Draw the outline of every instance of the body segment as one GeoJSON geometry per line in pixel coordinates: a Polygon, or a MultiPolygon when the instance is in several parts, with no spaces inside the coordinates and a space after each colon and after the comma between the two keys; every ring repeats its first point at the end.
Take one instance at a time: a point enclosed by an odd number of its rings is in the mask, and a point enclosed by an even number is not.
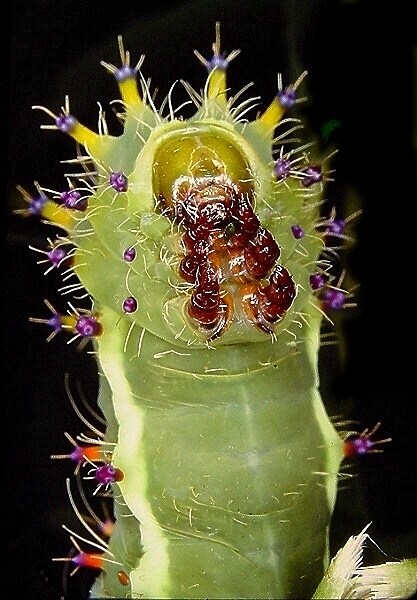
{"type": "MultiPolygon", "coordinates": [[[[327,418],[315,387],[316,375],[305,352],[294,348],[280,354],[278,345],[267,341],[251,353],[241,347],[213,350],[195,350],[206,356],[194,357],[192,352],[183,357],[146,332],[141,341],[141,353],[137,357],[138,335],[131,335],[125,353],[126,368],[122,372],[130,384],[122,394],[114,393],[114,404],[119,425],[119,444],[113,459],[129,475],[120,485],[123,498],[141,522],[139,527],[145,554],[131,578],[134,589],[141,589],[146,597],[201,597],[202,592],[211,597],[297,597],[306,595],[321,578],[327,557],[327,532],[335,495],[342,442],[327,418]],[[186,359],[187,371],[179,370],[186,359]]],[[[115,369],[115,342],[125,343],[121,331],[99,350],[104,371],[115,369]]],[[[102,578],[104,592],[109,577],[102,578]]],[[[315,345],[318,340],[310,338],[306,343],[315,345]]],[[[114,380],[114,374],[109,372],[108,381],[114,380]]]]}

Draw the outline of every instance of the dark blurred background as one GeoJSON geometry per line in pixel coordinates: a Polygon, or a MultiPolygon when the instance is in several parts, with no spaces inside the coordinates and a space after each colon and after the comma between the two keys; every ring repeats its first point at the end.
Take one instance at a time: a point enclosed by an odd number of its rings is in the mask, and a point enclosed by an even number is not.
{"type": "MultiPolygon", "coordinates": [[[[46,237],[55,238],[54,229],[12,213],[18,201],[17,184],[34,193],[33,181],[57,191],[65,185],[66,166],[58,161],[74,156],[74,143],[63,134],[39,130],[49,117],[30,107],[42,104],[57,113],[69,93],[72,113],[95,130],[99,100],[115,130],[108,102],[118,97],[116,83],[99,64],[101,59],[118,64],[117,34],[122,34],[134,64],[143,52],[146,56],[143,71],[164,98],[173,80],[186,79],[199,90],[207,75],[193,54],[193,49],[210,58],[216,20],[221,22],[222,50],[243,49],[229,70],[229,83],[234,92],[253,80],[252,94],[261,96],[264,109],[276,91],[277,73],[282,72],[284,85],[294,81],[303,70],[310,72],[302,87],[309,100],[299,107],[312,132],[327,146],[340,149],[333,160],[335,181],[329,185],[326,196],[342,217],[361,207],[364,214],[353,222],[357,243],[347,258],[352,281],[361,284],[354,296],[358,307],[343,313],[340,328],[345,337],[343,361],[336,361],[333,347],[322,348],[322,388],[331,414],[357,420],[359,431],[382,421],[377,437],[393,437],[382,454],[373,454],[353,462],[354,480],[341,483],[349,488],[340,493],[333,528],[333,551],[372,520],[370,533],[391,559],[417,555],[416,349],[416,263],[415,206],[417,198],[416,147],[416,111],[417,25],[415,1],[399,0],[285,0],[246,2],[236,0],[136,1],[14,0],[3,22],[3,35],[6,39],[2,91],[6,171],[3,201],[5,230],[6,358],[6,433],[4,440],[3,514],[1,599],[58,600],[63,592],[62,563],[51,563],[51,557],[66,556],[71,544],[60,524],[77,525],[66,494],[64,479],[73,469],[66,461],[52,461],[48,456],[72,450],[63,432],[76,436],[81,426],[65,394],[64,374],[69,371],[72,385],[80,385],[93,405],[96,384],[91,357],[66,344],[62,335],[45,344],[48,327],[29,323],[29,317],[47,317],[44,297],[61,310],[66,304],[56,290],[63,283],[55,272],[44,277],[44,265],[35,265],[43,257],[27,247],[45,248],[46,237]],[[328,138],[323,136],[329,122],[337,124],[328,138]]],[[[85,597],[89,579],[77,573],[69,586],[71,600],[85,597]]],[[[376,550],[370,559],[385,560],[376,550]]]]}

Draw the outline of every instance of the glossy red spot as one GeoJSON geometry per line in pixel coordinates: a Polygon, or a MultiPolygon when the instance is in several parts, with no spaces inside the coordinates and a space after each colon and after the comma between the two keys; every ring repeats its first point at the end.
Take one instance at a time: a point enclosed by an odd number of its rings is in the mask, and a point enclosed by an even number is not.
{"type": "Polygon", "coordinates": [[[218,278],[216,270],[207,262],[199,267],[197,275],[197,285],[191,296],[189,311],[192,317],[201,324],[205,326],[210,326],[214,324],[218,318],[220,310],[220,290],[218,278]]]}
{"type": "Polygon", "coordinates": [[[249,236],[254,236],[260,226],[259,220],[252,207],[250,201],[247,196],[242,195],[238,197],[232,208],[232,214],[236,219],[241,232],[249,236]]]}
{"type": "Polygon", "coordinates": [[[278,245],[270,232],[264,228],[260,227],[251,245],[245,249],[245,260],[248,271],[252,277],[259,279],[267,276],[274,265],[280,254],[280,251],[278,245]]]}
{"type": "Polygon", "coordinates": [[[186,255],[181,261],[179,267],[179,271],[181,275],[184,280],[190,283],[195,283],[199,266],[201,261],[194,255],[186,255]]]}
{"type": "Polygon", "coordinates": [[[285,267],[278,265],[274,270],[269,279],[269,284],[263,288],[262,293],[269,301],[280,306],[281,312],[285,312],[291,305],[296,295],[296,291],[294,281],[285,267]]]}
{"type": "Polygon", "coordinates": [[[130,580],[129,576],[125,571],[121,570],[117,573],[117,575],[118,579],[122,586],[127,586],[130,584],[130,580]]]}

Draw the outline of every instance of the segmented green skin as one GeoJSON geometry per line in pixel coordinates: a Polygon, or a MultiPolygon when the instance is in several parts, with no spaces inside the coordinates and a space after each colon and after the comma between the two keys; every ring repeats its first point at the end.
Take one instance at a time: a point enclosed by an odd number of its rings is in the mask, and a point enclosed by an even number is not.
{"type": "MultiPolygon", "coordinates": [[[[94,341],[101,381],[99,402],[107,421],[106,440],[116,443],[112,463],[124,472],[124,481],[114,485],[116,526],[108,547],[119,564],[105,563],[91,597],[252,598],[298,598],[312,595],[328,563],[328,530],[336,495],[337,477],[342,456],[342,442],[326,414],[319,392],[317,366],[322,315],[308,281],[323,251],[323,239],[317,231],[319,196],[301,187],[299,181],[277,182],[272,173],[273,128],[260,119],[247,124],[234,119],[227,105],[206,92],[194,117],[187,121],[159,117],[148,102],[127,103],[122,137],[102,136],[87,148],[99,176],[86,213],[73,219],[67,234],[76,247],[74,271],[93,299],[104,332],[94,341]],[[168,156],[164,148],[181,149],[185,138],[217,158],[228,174],[237,171],[241,159],[254,190],[255,209],[262,225],[271,232],[282,250],[278,262],[287,268],[296,284],[297,294],[285,317],[273,327],[274,336],[264,332],[240,314],[222,334],[212,340],[185,314],[190,293],[178,273],[182,229],[160,210],[155,197],[155,169],[165,170],[165,164],[155,166],[156,156],[168,156]],[[123,170],[129,181],[127,192],[117,193],[108,185],[108,173],[123,170]],[[122,302],[130,294],[138,300],[138,309],[131,315],[123,313],[122,302]],[[290,229],[296,222],[306,231],[303,240],[296,240],[290,229]],[[123,252],[133,245],[138,253],[131,264],[123,260],[123,252]],[[116,576],[121,569],[130,576],[129,586],[116,576]]],[[[172,163],[166,167],[172,177],[189,173],[189,162],[172,152],[172,163]]]]}
{"type": "MultiPolygon", "coordinates": [[[[301,348],[290,349],[268,341],[248,347],[244,345],[176,354],[162,354],[175,348],[146,331],[140,343],[139,332],[131,336],[125,353],[123,349],[127,327],[121,323],[98,343],[101,366],[111,386],[119,433],[114,462],[125,471],[125,481],[119,485],[123,498],[141,523],[133,535],[124,537],[122,544],[112,538],[109,547],[126,568],[126,553],[141,535],[145,553],[135,570],[130,573],[133,590],[147,597],[308,597],[320,579],[327,560],[327,533],[336,491],[336,477],[340,456],[340,440],[326,416],[318,393],[314,359],[318,344],[316,327],[301,348]],[[136,357],[139,343],[142,353],[136,357]]],[[[98,597],[123,593],[115,575],[116,567],[110,566],[96,590],[98,597]]],[[[118,314],[105,310],[104,325],[117,322],[118,314]]]]}

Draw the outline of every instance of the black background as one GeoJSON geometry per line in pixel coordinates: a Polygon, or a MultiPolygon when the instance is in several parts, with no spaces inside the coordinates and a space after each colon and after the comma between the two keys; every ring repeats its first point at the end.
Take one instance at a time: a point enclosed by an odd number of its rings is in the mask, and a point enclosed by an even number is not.
{"type": "MultiPolygon", "coordinates": [[[[72,471],[65,461],[50,461],[50,454],[70,451],[62,431],[76,435],[80,425],[66,397],[63,383],[65,371],[81,383],[92,403],[95,383],[93,364],[59,336],[46,345],[47,327],[29,323],[29,317],[47,317],[44,297],[60,308],[63,302],[56,290],[62,282],[53,272],[45,277],[37,255],[27,245],[42,248],[53,229],[11,213],[17,202],[16,184],[33,192],[33,182],[58,190],[63,187],[65,167],[58,161],[74,156],[73,143],[62,134],[39,130],[48,120],[44,114],[31,110],[31,105],[43,105],[58,113],[66,93],[70,96],[72,113],[92,128],[96,127],[98,99],[109,114],[108,102],[118,96],[115,84],[99,64],[101,59],[118,64],[117,35],[121,33],[134,63],[143,52],[146,56],[143,70],[164,97],[174,79],[185,79],[198,89],[204,82],[205,72],[192,53],[195,48],[209,58],[216,20],[221,21],[223,50],[243,49],[229,70],[229,85],[236,91],[253,80],[252,93],[261,95],[264,109],[276,89],[277,71],[288,84],[307,68],[309,74],[304,87],[310,97],[301,110],[315,132],[333,118],[341,123],[329,140],[340,149],[334,160],[336,181],[329,185],[327,197],[344,214],[358,203],[364,211],[356,226],[357,245],[349,256],[349,269],[360,285],[355,298],[359,306],[344,317],[342,326],[346,337],[346,361],[339,366],[331,349],[322,349],[323,390],[332,411],[359,420],[359,429],[382,422],[378,435],[393,438],[381,454],[370,455],[353,465],[358,477],[340,494],[333,527],[334,549],[372,520],[370,533],[391,559],[417,555],[416,360],[416,244],[414,208],[417,200],[416,153],[416,3],[411,1],[266,0],[255,2],[224,1],[154,2],[15,0],[3,22],[6,52],[2,90],[5,155],[4,220],[8,234],[4,264],[6,388],[3,405],[6,423],[3,456],[6,471],[2,480],[3,512],[1,599],[58,600],[62,592],[62,564],[51,562],[51,557],[66,556],[70,541],[60,525],[75,523],[65,491],[64,478],[72,471]]],[[[81,598],[86,585],[83,576],[75,575],[70,598],[81,598]]]]}

